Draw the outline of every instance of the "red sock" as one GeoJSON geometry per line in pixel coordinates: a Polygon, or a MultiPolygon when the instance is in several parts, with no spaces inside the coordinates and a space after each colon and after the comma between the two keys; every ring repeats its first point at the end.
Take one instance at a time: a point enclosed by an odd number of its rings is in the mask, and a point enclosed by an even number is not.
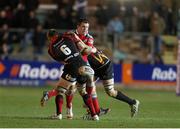
{"type": "Polygon", "coordinates": [[[92,92],[93,88],[91,87],[87,87],[86,92],[87,90],[88,95],[92,96],[92,100],[96,113],[99,114],[100,110],[99,103],[97,97],[97,95],[96,94],[92,94],[92,92]]]}
{"type": "Polygon", "coordinates": [[[91,113],[91,117],[92,116],[96,115],[96,112],[92,101],[92,97],[87,94],[86,94],[82,96],[85,103],[88,107],[91,113]]]}
{"type": "Polygon", "coordinates": [[[72,107],[72,103],[73,95],[66,95],[66,106],[67,108],[71,108],[72,107]]]}
{"type": "Polygon", "coordinates": [[[96,113],[99,114],[100,113],[100,109],[98,100],[97,96],[95,97],[93,97],[92,100],[96,113]]]}
{"type": "Polygon", "coordinates": [[[90,96],[92,93],[93,88],[88,86],[87,85],[86,89],[87,92],[90,96]]]}
{"type": "Polygon", "coordinates": [[[48,98],[50,98],[54,96],[57,96],[58,95],[58,91],[56,89],[52,89],[54,90],[48,91],[48,98]]]}
{"type": "Polygon", "coordinates": [[[56,107],[56,111],[57,115],[61,114],[62,112],[63,100],[63,96],[61,95],[57,95],[55,99],[56,107]]]}

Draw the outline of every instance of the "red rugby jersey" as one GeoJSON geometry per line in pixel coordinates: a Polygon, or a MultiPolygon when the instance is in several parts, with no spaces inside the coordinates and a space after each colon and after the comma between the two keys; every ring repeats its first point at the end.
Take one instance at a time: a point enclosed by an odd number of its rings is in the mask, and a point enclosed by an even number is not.
{"type": "MultiPolygon", "coordinates": [[[[93,47],[94,39],[90,34],[83,35],[79,34],[78,34],[76,31],[76,33],[83,42],[87,45],[93,48],[94,46],[93,47]]],[[[87,62],[88,61],[87,56],[89,55],[84,55],[82,56],[83,60],[87,62]]]]}

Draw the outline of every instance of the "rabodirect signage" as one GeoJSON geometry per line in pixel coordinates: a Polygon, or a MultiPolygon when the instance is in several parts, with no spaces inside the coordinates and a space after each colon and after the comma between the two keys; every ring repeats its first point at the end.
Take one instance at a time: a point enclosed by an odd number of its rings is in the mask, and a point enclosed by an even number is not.
{"type": "Polygon", "coordinates": [[[8,60],[4,61],[0,61],[0,84],[8,85],[40,85],[45,84],[45,81],[52,80],[50,81],[54,81],[58,80],[62,73],[62,66],[58,63],[52,63],[38,62],[20,61],[13,61],[8,60]]]}
{"type": "MultiPolygon", "coordinates": [[[[63,65],[58,64],[60,63],[52,62],[48,62],[50,63],[45,62],[27,61],[21,61],[3,60],[5,61],[0,61],[0,85],[17,85],[22,86],[42,86],[46,84],[47,84],[48,81],[58,81],[62,73],[63,67],[63,65]]],[[[115,82],[121,82],[121,72],[122,70],[121,65],[114,65],[114,78],[115,82]]]]}
{"type": "Polygon", "coordinates": [[[168,82],[175,82],[176,80],[176,66],[174,65],[150,65],[138,64],[134,64],[132,70],[133,80],[151,81],[157,81],[161,82],[159,81],[168,82]]]}

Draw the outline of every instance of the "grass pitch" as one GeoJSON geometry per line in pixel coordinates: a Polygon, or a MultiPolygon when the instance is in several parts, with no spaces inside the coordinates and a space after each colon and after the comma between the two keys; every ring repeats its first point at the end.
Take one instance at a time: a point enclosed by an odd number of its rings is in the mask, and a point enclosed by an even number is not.
{"type": "Polygon", "coordinates": [[[82,116],[87,112],[82,107],[83,102],[81,97],[76,93],[73,101],[73,105],[74,119],[70,120],[66,119],[65,114],[65,101],[63,110],[64,114],[64,120],[55,120],[47,119],[48,116],[52,115],[55,111],[54,98],[52,98],[50,102],[49,100],[46,106],[42,108],[39,103],[43,90],[51,89],[51,87],[37,88],[12,88],[0,87],[0,128],[52,128],[56,127],[57,128],[152,128],[168,128],[172,127],[180,128],[180,97],[175,97],[175,92],[171,91],[166,91],[144,90],[140,89],[140,90],[125,89],[121,89],[121,91],[130,96],[136,98],[141,102],[140,106],[140,110],[138,116],[134,118],[130,118],[130,109],[128,105],[124,103],[109,97],[105,94],[104,89],[98,89],[98,95],[101,107],[107,107],[111,108],[111,112],[104,116],[100,117],[100,121],[90,121],[82,120],[82,116]]]}

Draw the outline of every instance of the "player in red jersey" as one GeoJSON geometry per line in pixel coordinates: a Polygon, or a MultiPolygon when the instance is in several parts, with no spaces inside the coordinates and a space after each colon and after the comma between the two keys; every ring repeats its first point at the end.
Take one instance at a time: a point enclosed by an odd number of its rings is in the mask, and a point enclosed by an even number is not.
{"type": "MultiPolygon", "coordinates": [[[[64,34],[72,34],[74,37],[71,38],[75,40],[80,40],[90,47],[88,51],[95,52],[96,52],[96,48],[93,45],[94,40],[92,36],[88,34],[89,24],[89,22],[85,19],[80,19],[77,25],[77,28],[75,32],[67,32],[64,34]]],[[[99,104],[96,93],[91,95],[94,85],[91,85],[87,80],[86,82],[86,91],[82,90],[81,89],[80,87],[78,88],[81,95],[83,95],[82,93],[87,91],[88,95],[92,97],[93,104],[96,112],[99,115],[105,114],[109,111],[108,107],[107,109],[100,108],[99,105],[99,104]]],[[[73,92],[72,92],[74,89],[72,85],[71,88],[73,90],[69,90],[68,94],[66,94],[66,100],[67,114],[67,118],[72,119],[73,116],[72,107],[73,92]]],[[[57,101],[57,97],[59,96],[56,96],[55,103],[56,101],[56,106],[57,110],[62,109],[62,107],[63,100],[59,101],[57,101]],[[58,106],[59,105],[60,105],[62,106],[58,106]]],[[[85,53],[82,56],[83,60],[88,64],[87,56],[88,54],[86,48],[84,52],[83,51],[80,53],[85,53]]],[[[81,85],[85,83],[81,76],[78,76],[77,81],[81,85]]],[[[45,97],[47,93],[45,93],[44,95],[45,97]]],[[[54,118],[57,118],[55,114],[54,118]]],[[[91,117],[90,119],[92,119],[91,117]]]]}
{"type": "MultiPolygon", "coordinates": [[[[90,47],[91,47],[92,51],[91,51],[92,53],[96,52],[96,48],[93,46],[94,40],[94,38],[88,33],[89,29],[89,23],[87,19],[80,19],[77,24],[77,28],[74,33],[75,33],[76,38],[81,40],[83,42],[90,47]]],[[[93,87],[86,82],[86,90],[89,95],[93,97],[92,98],[93,104],[97,114],[100,115],[106,114],[106,113],[110,111],[111,110],[107,108],[107,109],[100,108],[96,92],[95,94],[91,91],[96,88],[93,85],[93,87]]],[[[72,108],[72,104],[73,92],[72,94],[66,95],[67,109],[67,115],[70,119],[71,118],[73,117],[72,108]]],[[[84,84],[85,83],[83,78],[81,77],[83,76],[79,76],[79,78],[77,78],[77,83],[81,85],[80,86],[84,84]]],[[[89,55],[85,54],[83,57],[83,58],[89,65],[87,57],[89,55]]],[[[80,93],[84,92],[81,87],[78,87],[78,90],[81,95],[83,95],[80,93]]],[[[89,119],[91,119],[90,117],[89,119]]]]}
{"type": "MultiPolygon", "coordinates": [[[[88,33],[84,33],[83,35],[84,30],[83,32],[84,27],[88,23],[85,19],[85,25],[83,24],[78,24],[79,25],[77,28],[76,33],[82,40],[86,45],[90,46],[95,50],[89,55],[88,56],[88,62],[89,62],[91,67],[94,69],[95,73],[95,77],[100,79],[102,81],[106,92],[109,96],[129,104],[131,111],[131,117],[134,117],[138,112],[139,105],[139,101],[138,100],[129,98],[129,97],[121,92],[114,89],[114,80],[113,69],[113,65],[109,58],[103,53],[95,48],[93,45],[93,41],[94,43],[92,36],[91,37],[88,33]],[[81,25],[83,26],[81,27],[80,25],[81,25]]],[[[86,84],[78,83],[77,84],[78,88],[81,92],[86,89],[89,94],[90,92],[93,98],[93,103],[96,110],[96,113],[99,114],[100,112],[99,104],[98,104],[96,91],[95,87],[93,87],[90,89],[86,88],[86,84]]],[[[78,80],[83,80],[85,82],[84,78],[85,77],[81,78],[78,80]]]]}
{"type": "MultiPolygon", "coordinates": [[[[90,52],[94,53],[98,50],[94,47],[94,40],[93,36],[90,35],[88,31],[89,31],[89,21],[86,19],[80,19],[77,24],[77,30],[76,28],[75,32],[80,39],[87,45],[92,48],[92,51],[90,52]]],[[[111,110],[107,108],[107,109],[100,108],[97,95],[96,92],[94,95],[93,89],[95,89],[95,87],[88,87],[88,85],[86,82],[86,89],[89,95],[93,96],[92,97],[93,102],[94,106],[95,109],[97,114],[100,115],[105,114],[111,110]]],[[[79,84],[83,84],[79,82],[83,82],[83,79],[80,77],[77,81],[77,85],[79,84]]],[[[78,91],[81,91],[81,89],[82,88],[78,87],[78,91]]],[[[86,55],[85,59],[88,61],[88,59],[86,55]]],[[[81,95],[81,92],[80,93],[81,95]]]]}
{"type": "MultiPolygon", "coordinates": [[[[55,89],[48,92],[48,94],[44,94],[41,100],[41,105],[43,106],[45,102],[53,96],[56,96],[56,101],[59,101],[57,106],[61,107],[61,108],[57,108],[57,117],[62,120],[62,103],[59,103],[59,102],[63,100],[63,94],[66,94],[68,90],[76,81],[77,77],[82,76],[86,76],[88,79],[88,83],[92,86],[94,86],[93,79],[94,72],[91,68],[91,67],[87,65],[87,63],[83,60],[80,52],[85,53],[89,53],[87,52],[92,50],[91,49],[81,41],[72,39],[71,36],[67,35],[60,35],[54,29],[48,30],[47,37],[50,43],[49,46],[48,52],[51,57],[57,61],[63,63],[64,65],[63,73],[55,89]]],[[[93,120],[99,120],[99,118],[95,110],[93,105],[91,96],[90,96],[85,92],[81,93],[83,94],[82,99],[83,97],[84,102],[88,107],[91,113],[91,116],[93,120]]]]}

